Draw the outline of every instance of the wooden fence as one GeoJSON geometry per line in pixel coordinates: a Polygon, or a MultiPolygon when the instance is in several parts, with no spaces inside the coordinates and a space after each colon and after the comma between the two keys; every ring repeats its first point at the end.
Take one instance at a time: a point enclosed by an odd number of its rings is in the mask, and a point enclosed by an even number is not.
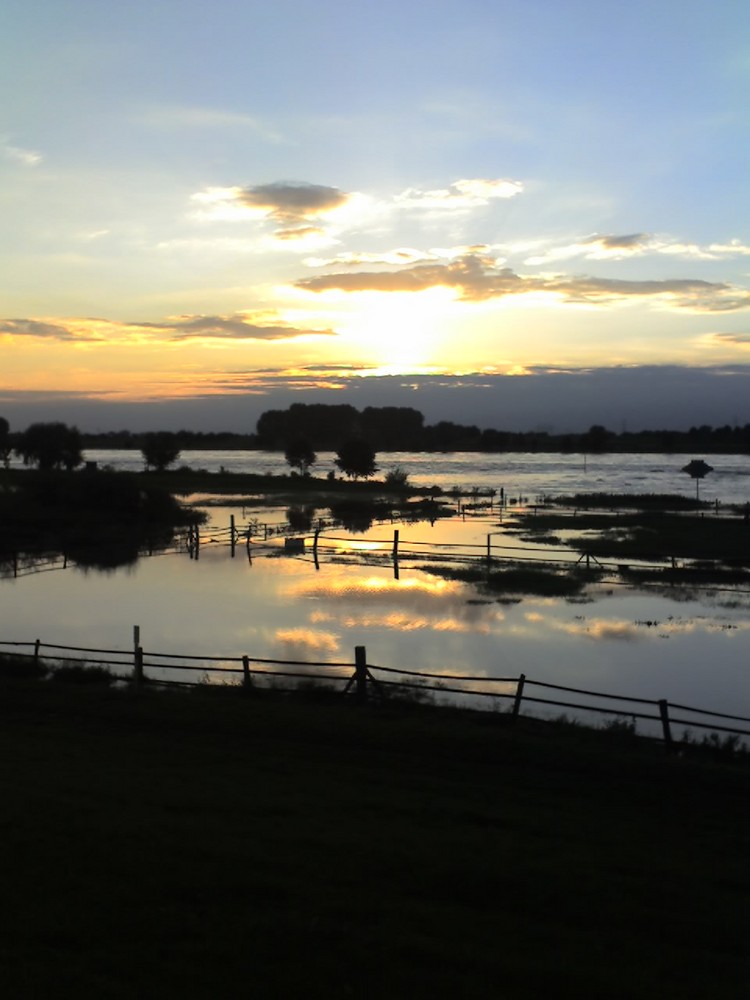
{"type": "Polygon", "coordinates": [[[516,720],[525,706],[541,706],[602,715],[631,722],[635,728],[636,720],[653,723],[667,748],[675,746],[674,725],[738,737],[750,736],[750,729],[732,723],[750,724],[750,718],[683,705],[666,700],[619,695],[539,681],[522,674],[512,677],[440,673],[379,666],[368,662],[365,646],[355,646],[353,661],[340,662],[291,661],[242,655],[232,657],[146,652],[139,643],[139,629],[135,627],[133,651],[78,647],[34,641],[16,642],[0,640],[0,654],[11,661],[28,663],[30,675],[35,666],[54,664],[53,669],[72,666],[101,667],[113,672],[121,682],[131,684],[136,690],[146,684],[192,687],[202,683],[231,684],[248,691],[269,685],[290,689],[302,682],[322,683],[364,702],[370,699],[386,698],[395,690],[435,696],[457,705],[469,703],[473,708],[505,702],[509,708],[504,717],[516,720]],[[184,674],[202,673],[198,680],[185,679],[184,674]],[[180,678],[166,676],[179,671],[180,678]]]}
{"type": "MultiPolygon", "coordinates": [[[[711,565],[722,566],[722,559],[659,556],[645,552],[634,557],[602,558],[565,544],[552,547],[535,544],[503,544],[503,513],[511,516],[518,511],[546,509],[544,504],[512,508],[507,501],[498,505],[490,519],[482,511],[482,505],[458,507],[452,516],[440,520],[485,522],[494,529],[486,532],[482,542],[435,542],[403,538],[397,527],[387,537],[367,538],[369,544],[377,546],[365,556],[357,547],[352,535],[345,536],[329,533],[342,525],[333,518],[317,518],[313,527],[303,531],[285,521],[267,522],[251,519],[240,524],[232,513],[227,526],[193,527],[176,531],[172,542],[161,549],[148,544],[139,552],[140,557],[182,552],[197,560],[206,548],[227,547],[233,559],[241,548],[250,562],[257,555],[284,547],[285,554],[310,560],[318,570],[327,551],[368,562],[375,560],[392,562],[395,578],[399,577],[399,562],[414,558],[423,561],[483,564],[489,569],[493,564],[524,563],[570,570],[578,566],[596,569],[630,584],[634,573],[644,571],[707,570],[711,565]]],[[[23,556],[18,553],[0,553],[0,577],[21,577],[35,573],[68,568],[76,563],[66,555],[23,556]]],[[[391,517],[373,518],[373,525],[402,524],[410,522],[394,513],[391,517]]],[[[734,586],[747,582],[743,575],[734,586]]],[[[616,515],[622,511],[611,510],[616,515]]]]}
{"type": "MultiPolygon", "coordinates": [[[[594,569],[630,584],[639,571],[700,571],[704,574],[711,565],[722,568],[722,559],[662,556],[645,553],[627,559],[598,557],[567,545],[551,547],[538,544],[504,544],[495,537],[504,535],[502,531],[489,531],[482,542],[437,542],[403,539],[399,528],[386,537],[365,539],[371,547],[366,554],[359,550],[353,537],[324,533],[322,528],[333,526],[329,521],[308,532],[300,531],[282,523],[274,525],[254,523],[246,528],[237,528],[233,516],[229,528],[191,529],[184,546],[192,559],[199,559],[201,550],[208,545],[229,547],[231,558],[235,557],[238,547],[243,546],[249,561],[265,551],[278,550],[282,541],[285,554],[309,560],[319,570],[326,552],[335,552],[338,561],[343,555],[366,562],[383,561],[392,563],[394,575],[398,579],[400,562],[410,559],[437,562],[483,564],[489,569],[494,565],[517,563],[568,570],[577,568],[594,569]],[[348,552],[343,546],[352,546],[348,552]]],[[[746,581],[747,574],[741,574],[733,584],[734,590],[746,581]]],[[[718,589],[703,582],[706,589],[718,589]]],[[[666,582],[674,582],[673,578],[666,577],[666,582]]]]}

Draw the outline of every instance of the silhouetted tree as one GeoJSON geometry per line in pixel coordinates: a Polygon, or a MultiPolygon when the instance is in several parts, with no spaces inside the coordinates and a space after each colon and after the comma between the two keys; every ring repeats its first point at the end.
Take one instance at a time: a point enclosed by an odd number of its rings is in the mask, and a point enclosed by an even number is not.
{"type": "Polygon", "coordinates": [[[608,443],[613,436],[611,432],[601,425],[595,424],[590,427],[587,433],[582,436],[582,445],[584,450],[589,452],[596,453],[606,451],[608,443]]]}
{"type": "Polygon", "coordinates": [[[376,454],[373,448],[367,441],[358,438],[349,440],[340,446],[335,462],[339,469],[346,475],[354,479],[363,478],[367,479],[374,475],[377,470],[375,463],[376,454]]]}
{"type": "Polygon", "coordinates": [[[64,468],[70,471],[82,462],[80,430],[60,422],[32,424],[21,434],[14,449],[26,465],[36,464],[40,470],[46,471],[57,468],[64,468]]]}
{"type": "Polygon", "coordinates": [[[409,450],[420,445],[423,432],[424,417],[420,411],[410,407],[385,406],[387,407],[366,407],[361,414],[362,434],[369,440],[374,442],[379,449],[388,451],[399,450],[409,450]]]}
{"type": "Polygon", "coordinates": [[[271,410],[263,412],[257,422],[257,433],[259,442],[262,447],[273,449],[281,449],[289,442],[299,437],[309,440],[312,446],[319,449],[334,448],[341,441],[343,436],[353,436],[359,433],[360,416],[357,410],[349,404],[312,404],[294,403],[286,410],[271,410]]]}
{"type": "Polygon", "coordinates": [[[181,452],[175,435],[171,432],[164,431],[145,434],[142,440],[141,449],[147,469],[152,467],[158,471],[162,471],[178,459],[181,452]]]}
{"type": "Polygon", "coordinates": [[[287,446],[285,450],[285,458],[290,467],[298,469],[303,476],[307,474],[310,466],[316,462],[317,456],[315,452],[307,439],[299,437],[291,441],[287,446]]]}
{"type": "Polygon", "coordinates": [[[11,450],[10,435],[9,430],[10,430],[8,421],[4,418],[0,416],[0,461],[8,468],[11,450]]]}
{"type": "Polygon", "coordinates": [[[713,471],[713,467],[709,465],[703,460],[698,460],[692,459],[682,470],[696,480],[696,500],[699,500],[699,481],[706,476],[709,472],[713,471]]]}

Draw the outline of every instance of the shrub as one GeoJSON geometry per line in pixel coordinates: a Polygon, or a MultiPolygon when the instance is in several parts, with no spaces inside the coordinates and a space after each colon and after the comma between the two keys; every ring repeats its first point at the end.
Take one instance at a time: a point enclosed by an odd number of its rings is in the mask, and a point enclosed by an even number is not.
{"type": "Polygon", "coordinates": [[[392,488],[399,489],[404,489],[408,487],[409,483],[408,473],[400,466],[396,466],[388,470],[385,477],[385,485],[392,488]]]}

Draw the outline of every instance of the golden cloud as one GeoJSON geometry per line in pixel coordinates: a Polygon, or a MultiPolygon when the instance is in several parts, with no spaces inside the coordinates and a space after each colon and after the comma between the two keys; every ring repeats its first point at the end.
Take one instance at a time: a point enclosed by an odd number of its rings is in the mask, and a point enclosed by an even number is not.
{"type": "Polygon", "coordinates": [[[477,301],[532,294],[549,294],[569,303],[596,305],[609,305],[640,298],[658,299],[674,307],[699,312],[724,312],[750,308],[750,291],[725,284],[696,279],[676,279],[636,281],[585,276],[545,275],[521,275],[484,254],[467,254],[453,261],[418,264],[395,271],[354,273],[342,272],[301,279],[295,283],[298,288],[317,293],[332,290],[348,292],[417,292],[437,287],[453,288],[462,300],[477,301]]]}
{"type": "Polygon", "coordinates": [[[240,313],[225,315],[185,315],[165,318],[162,322],[148,323],[132,323],[94,318],[77,318],[48,320],[30,319],[0,319],[0,334],[16,338],[40,338],[79,343],[116,343],[120,344],[156,342],[177,342],[191,339],[214,340],[231,340],[278,341],[310,336],[336,336],[336,332],[328,328],[318,329],[294,326],[280,321],[274,313],[240,313]]]}

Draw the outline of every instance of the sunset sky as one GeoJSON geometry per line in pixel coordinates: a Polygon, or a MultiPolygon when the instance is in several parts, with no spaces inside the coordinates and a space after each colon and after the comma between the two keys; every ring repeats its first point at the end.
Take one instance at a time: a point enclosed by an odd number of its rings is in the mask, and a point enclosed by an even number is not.
{"type": "Polygon", "coordinates": [[[413,405],[435,420],[443,416],[497,426],[609,423],[681,425],[694,413],[696,422],[750,422],[750,6],[743,0],[636,0],[627,4],[582,0],[426,0],[418,2],[194,0],[5,0],[0,15],[0,409],[15,427],[56,415],[92,430],[143,425],[248,430],[262,410],[296,400],[413,405]]]}

